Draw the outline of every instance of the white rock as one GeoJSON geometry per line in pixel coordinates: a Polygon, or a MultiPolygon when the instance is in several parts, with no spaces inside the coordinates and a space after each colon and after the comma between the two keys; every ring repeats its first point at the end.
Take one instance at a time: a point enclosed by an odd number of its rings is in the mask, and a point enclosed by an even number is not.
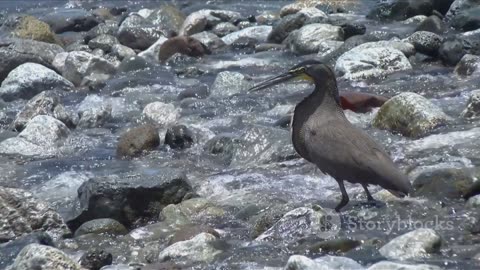
{"type": "Polygon", "coordinates": [[[61,52],[56,55],[52,63],[53,68],[54,67],[63,74],[66,59],[69,54],[68,52],[61,52]]]}
{"type": "Polygon", "coordinates": [[[239,93],[244,92],[250,88],[254,85],[252,81],[246,79],[246,78],[243,74],[236,72],[224,71],[219,73],[218,73],[216,78],[212,86],[210,91],[212,96],[225,97],[233,95],[239,93]]]}
{"type": "Polygon", "coordinates": [[[437,266],[424,264],[409,264],[399,263],[387,261],[383,261],[376,263],[368,268],[367,270],[440,270],[443,269],[437,266]]]}
{"type": "Polygon", "coordinates": [[[467,207],[476,208],[478,208],[480,205],[480,195],[476,195],[474,196],[469,198],[466,204],[467,207]]]}
{"type": "Polygon", "coordinates": [[[78,123],[78,127],[85,128],[89,128],[100,127],[105,123],[112,118],[112,107],[109,105],[105,105],[107,106],[103,106],[91,108],[86,110],[81,113],[79,122],[78,123]]]}
{"type": "Polygon", "coordinates": [[[146,105],[143,111],[143,116],[164,127],[169,126],[175,123],[180,117],[180,113],[178,109],[172,104],[168,104],[161,102],[154,102],[146,105]]]}
{"type": "Polygon", "coordinates": [[[212,246],[211,242],[217,239],[214,235],[207,233],[201,233],[190,240],[177,242],[169,246],[159,253],[159,260],[162,261],[180,259],[185,259],[192,262],[209,262],[213,261],[214,257],[221,252],[212,246]]]}
{"type": "Polygon", "coordinates": [[[223,42],[227,44],[227,45],[231,45],[232,44],[237,40],[244,37],[251,38],[257,40],[261,43],[266,42],[269,34],[272,30],[272,26],[251,26],[227,35],[222,38],[223,42]]]}
{"type": "Polygon", "coordinates": [[[361,270],[365,268],[353,260],[349,258],[337,256],[330,256],[328,255],[317,258],[313,260],[307,257],[299,255],[292,255],[289,259],[284,269],[287,270],[335,270],[339,269],[346,270],[361,270]]]}
{"type": "Polygon", "coordinates": [[[407,57],[409,57],[415,54],[416,52],[414,45],[408,42],[403,41],[395,39],[390,40],[386,41],[385,40],[374,42],[370,42],[364,43],[356,47],[354,47],[358,50],[360,50],[368,48],[391,48],[396,49],[400,51],[407,57]]]}
{"type": "Polygon", "coordinates": [[[62,270],[78,270],[83,269],[75,261],[68,257],[65,253],[60,250],[53,247],[37,244],[31,244],[24,247],[17,256],[13,264],[10,269],[13,270],[39,269],[62,270]]]}
{"type": "Polygon", "coordinates": [[[136,54],[134,50],[128,47],[121,44],[115,44],[112,48],[112,54],[117,57],[121,60],[123,60],[123,59],[136,56],[136,54]]]}
{"type": "Polygon", "coordinates": [[[343,41],[343,31],[340,26],[335,26],[328,24],[315,23],[313,24],[306,25],[301,28],[290,33],[286,40],[287,45],[290,50],[296,53],[301,54],[306,54],[315,53],[319,52],[320,46],[322,41],[329,40],[343,41]]]}
{"type": "Polygon", "coordinates": [[[65,66],[63,72],[63,76],[78,86],[80,85],[85,77],[95,74],[96,75],[104,75],[108,76],[114,74],[116,70],[115,65],[108,61],[102,58],[86,52],[80,51],[75,51],[69,53],[65,61],[65,66]]]}
{"type": "Polygon", "coordinates": [[[389,259],[396,260],[410,260],[421,259],[438,250],[441,244],[441,238],[434,230],[422,228],[404,234],[393,239],[379,250],[380,254],[389,259]]]}

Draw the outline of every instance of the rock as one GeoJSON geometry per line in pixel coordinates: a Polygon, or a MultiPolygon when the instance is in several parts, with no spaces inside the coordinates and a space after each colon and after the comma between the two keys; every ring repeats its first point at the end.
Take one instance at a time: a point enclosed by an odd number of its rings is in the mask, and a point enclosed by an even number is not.
{"type": "Polygon", "coordinates": [[[233,24],[229,22],[222,22],[218,24],[212,29],[213,34],[217,35],[218,37],[222,37],[237,31],[239,31],[239,28],[233,24]]]}
{"type": "Polygon", "coordinates": [[[428,18],[427,16],[423,15],[418,15],[411,17],[401,22],[404,24],[420,24],[428,18]]]}
{"type": "Polygon", "coordinates": [[[61,73],[65,72],[64,71],[66,58],[68,57],[69,53],[67,52],[61,52],[56,55],[52,62],[52,66],[61,73]]]}
{"type": "Polygon", "coordinates": [[[34,243],[49,246],[54,246],[53,240],[47,233],[43,232],[34,232],[10,241],[4,244],[0,244],[0,268],[5,270],[7,266],[12,264],[17,256],[24,247],[28,245],[34,243]]]}
{"type": "Polygon", "coordinates": [[[51,116],[43,115],[36,116],[28,122],[24,130],[16,137],[10,138],[5,140],[0,143],[0,153],[7,154],[18,154],[28,156],[50,156],[55,155],[62,141],[68,136],[70,132],[64,124],[51,116]]]}
{"type": "Polygon", "coordinates": [[[478,5],[478,1],[474,0],[455,0],[450,7],[446,15],[446,19],[449,21],[450,25],[457,29],[464,31],[468,31],[475,30],[480,28],[480,18],[478,15],[480,11],[480,7],[478,5]]]}
{"type": "Polygon", "coordinates": [[[74,85],[78,86],[86,84],[85,78],[92,75],[102,75],[106,76],[105,79],[111,75],[115,73],[116,69],[114,65],[110,62],[102,58],[86,52],[82,52],[70,52],[66,58],[65,63],[64,69],[62,73],[64,77],[71,81],[74,85]]]}
{"type": "Polygon", "coordinates": [[[466,108],[462,113],[462,117],[469,118],[475,118],[480,117],[480,90],[475,90],[473,91],[472,91],[466,108]]]}
{"type": "Polygon", "coordinates": [[[274,26],[272,30],[268,36],[267,41],[273,43],[281,43],[291,32],[300,28],[306,23],[307,17],[304,13],[298,13],[294,14],[288,15],[280,19],[274,26]]]}
{"type": "Polygon", "coordinates": [[[411,69],[412,67],[405,55],[400,51],[396,49],[388,47],[365,48],[361,46],[358,46],[340,56],[335,66],[335,70],[338,75],[346,79],[356,81],[379,77],[383,77],[391,73],[398,71],[411,69]]]}
{"type": "Polygon", "coordinates": [[[203,9],[198,11],[192,12],[185,20],[181,28],[179,35],[185,35],[183,36],[191,35],[205,31],[207,28],[212,28],[221,23],[222,22],[233,22],[237,20],[241,17],[241,13],[225,10],[217,10],[203,9]]]}
{"type": "Polygon", "coordinates": [[[409,92],[406,92],[393,97],[386,102],[377,113],[372,123],[375,127],[382,129],[387,129],[391,131],[396,132],[408,137],[418,138],[426,135],[434,129],[445,124],[449,121],[449,117],[439,108],[432,103],[427,99],[417,94],[409,92]]]}
{"type": "Polygon", "coordinates": [[[55,69],[51,64],[56,55],[64,51],[59,45],[51,44],[32,40],[20,39],[11,39],[6,41],[0,48],[0,81],[3,81],[12,70],[21,65],[27,63],[35,63],[40,64],[48,68],[55,69]]]}
{"type": "Polygon", "coordinates": [[[463,76],[469,76],[473,74],[477,74],[480,73],[480,56],[473,55],[469,54],[465,54],[458,63],[454,71],[457,74],[463,76]]]}
{"type": "Polygon", "coordinates": [[[90,270],[99,270],[103,267],[112,264],[113,258],[112,254],[107,252],[103,250],[95,249],[89,249],[80,259],[80,265],[90,270]]]}
{"type": "Polygon", "coordinates": [[[208,263],[212,261],[215,257],[217,255],[222,252],[216,248],[211,244],[218,239],[214,235],[207,233],[201,233],[195,237],[190,240],[185,241],[181,241],[173,244],[161,251],[159,255],[159,261],[161,262],[169,260],[185,260],[189,262],[204,262],[208,263]]]}
{"type": "Polygon", "coordinates": [[[172,125],[179,119],[180,115],[180,111],[172,104],[168,104],[161,102],[152,102],[154,103],[147,104],[144,109],[142,114],[146,118],[163,127],[166,127],[172,125]]]}
{"type": "Polygon", "coordinates": [[[466,53],[463,43],[461,40],[454,38],[449,38],[451,39],[446,39],[441,45],[439,49],[439,56],[442,61],[446,64],[452,66],[456,65],[466,53]]]}
{"type": "Polygon", "coordinates": [[[58,104],[58,105],[54,107],[53,116],[55,118],[59,120],[64,123],[67,127],[71,128],[75,128],[78,124],[79,120],[79,118],[78,114],[73,111],[69,109],[66,109],[62,104],[58,104]]]}
{"type": "Polygon", "coordinates": [[[212,51],[222,47],[227,46],[226,45],[221,38],[214,34],[213,33],[204,31],[193,35],[191,37],[197,40],[202,44],[203,44],[207,47],[209,51],[212,51]]]}
{"type": "Polygon", "coordinates": [[[383,20],[387,19],[394,20],[404,20],[417,15],[423,15],[430,16],[433,11],[433,5],[431,0],[397,0],[389,2],[380,2],[367,16],[367,18],[372,19],[378,19],[383,20]]]}
{"type": "Polygon", "coordinates": [[[60,43],[58,38],[47,23],[43,22],[32,16],[27,15],[23,15],[17,16],[13,15],[11,18],[7,19],[5,23],[3,24],[2,29],[7,32],[11,32],[12,36],[23,39],[29,39],[49,43],[56,44],[60,43]]]}
{"type": "Polygon", "coordinates": [[[26,124],[33,118],[38,115],[47,115],[55,117],[54,112],[55,108],[60,104],[60,98],[56,92],[50,91],[44,91],[37,95],[27,102],[24,108],[17,114],[16,118],[12,124],[15,130],[19,132],[23,130],[26,124]]]}
{"type": "Polygon", "coordinates": [[[179,33],[183,23],[185,21],[185,17],[182,12],[172,5],[163,5],[158,9],[154,10],[150,14],[146,19],[154,25],[158,26],[162,29],[164,33],[179,33]]]}
{"type": "Polygon", "coordinates": [[[222,39],[227,45],[231,45],[232,44],[236,41],[241,38],[251,38],[256,40],[261,43],[262,42],[266,42],[268,36],[272,29],[272,27],[270,26],[251,26],[224,36],[222,39]]]}
{"type": "Polygon", "coordinates": [[[424,196],[428,198],[432,198],[437,200],[452,199],[458,199],[464,197],[467,193],[469,188],[474,180],[469,171],[464,168],[431,168],[427,167],[417,169],[412,172],[413,176],[411,178],[413,179],[414,195],[417,196],[424,196]]]}
{"type": "Polygon", "coordinates": [[[160,142],[158,130],[154,126],[146,124],[148,125],[142,125],[131,129],[121,135],[117,147],[117,157],[134,157],[140,155],[142,152],[151,150],[159,146],[160,142]]]}
{"type": "Polygon", "coordinates": [[[182,36],[178,37],[173,37],[169,39],[162,43],[159,50],[158,59],[161,62],[166,62],[169,58],[178,53],[186,55],[192,57],[200,57],[206,54],[210,54],[209,49],[202,43],[198,40],[192,37],[185,37],[182,36]]]}
{"type": "Polygon", "coordinates": [[[160,38],[164,36],[164,34],[158,26],[152,26],[150,22],[144,18],[137,14],[130,14],[122,23],[118,31],[117,38],[121,44],[133,49],[144,50],[148,48],[156,42],[160,38]]]}
{"type": "Polygon", "coordinates": [[[466,206],[472,208],[478,208],[480,205],[480,195],[476,195],[474,196],[469,198],[466,203],[466,206]]]}
{"type": "Polygon", "coordinates": [[[316,242],[310,245],[309,245],[308,249],[310,252],[317,253],[344,253],[352,250],[358,247],[362,244],[360,241],[346,238],[338,238],[336,239],[325,240],[318,242],[316,242]]]}
{"type": "Polygon", "coordinates": [[[163,221],[169,224],[183,225],[187,225],[191,224],[196,220],[200,218],[205,219],[218,218],[223,216],[226,214],[223,209],[215,205],[210,201],[203,198],[198,197],[185,200],[178,204],[172,204],[168,205],[164,208],[160,214],[159,218],[163,221]]]}
{"type": "Polygon", "coordinates": [[[190,226],[186,226],[180,227],[180,229],[176,231],[173,235],[169,240],[168,244],[170,245],[178,242],[190,240],[196,236],[201,233],[208,233],[215,236],[215,237],[220,238],[220,234],[211,227],[203,225],[196,225],[190,226]]]}
{"type": "Polygon", "coordinates": [[[189,98],[193,98],[202,99],[206,98],[209,94],[208,86],[205,84],[201,84],[199,85],[195,85],[195,86],[191,88],[187,88],[187,89],[179,93],[178,97],[176,98],[179,100],[181,100],[189,98]]]}
{"type": "Polygon", "coordinates": [[[237,147],[241,145],[241,139],[236,136],[232,134],[218,134],[218,135],[209,140],[205,145],[204,150],[207,152],[221,157],[220,159],[225,162],[226,165],[229,165],[231,162],[234,154],[237,147]]]}
{"type": "Polygon", "coordinates": [[[431,15],[424,20],[419,24],[415,30],[416,31],[426,31],[438,34],[440,35],[445,32],[447,27],[440,17],[435,15],[431,15]]]}
{"type": "Polygon", "coordinates": [[[43,245],[35,244],[31,244],[22,249],[22,250],[18,255],[13,264],[8,268],[12,270],[35,269],[41,269],[64,270],[81,270],[81,268],[75,261],[68,257],[65,253],[60,250],[53,247],[43,245]]]}
{"type": "Polygon", "coordinates": [[[52,70],[42,65],[34,63],[26,63],[19,66],[10,72],[7,77],[2,83],[0,89],[0,97],[6,101],[12,101],[16,99],[29,99],[42,92],[48,90],[63,90],[67,91],[72,89],[75,86],[70,82],[52,70]]]}
{"type": "Polygon", "coordinates": [[[301,28],[290,33],[285,42],[286,42],[288,48],[295,53],[300,54],[304,54],[317,53],[319,50],[320,43],[325,40],[334,40],[339,41],[343,40],[343,31],[341,27],[327,24],[322,24],[316,23],[312,24],[306,25],[301,28]]]}
{"type": "Polygon", "coordinates": [[[358,35],[364,35],[366,32],[366,27],[364,24],[352,23],[346,23],[341,25],[344,34],[344,38],[345,40],[353,36],[358,35]]]}
{"type": "Polygon", "coordinates": [[[33,232],[47,232],[52,238],[57,239],[69,233],[69,232],[62,218],[45,203],[34,198],[32,194],[24,190],[10,188],[0,187],[0,213],[2,217],[0,221],[0,242],[6,242],[33,232]]]}
{"type": "Polygon", "coordinates": [[[100,23],[101,22],[90,13],[82,9],[64,9],[60,8],[48,13],[42,17],[40,19],[50,25],[51,29],[56,33],[62,33],[71,31],[75,32],[88,31],[100,23]]]}
{"type": "Polygon", "coordinates": [[[108,20],[103,23],[101,23],[93,28],[87,32],[84,38],[84,42],[87,44],[93,39],[94,39],[99,36],[104,35],[112,36],[116,36],[119,27],[117,22],[113,20],[108,20]]]}
{"type": "Polygon", "coordinates": [[[441,238],[434,230],[421,228],[404,234],[393,239],[379,250],[380,254],[389,259],[394,260],[414,260],[423,258],[431,253],[437,252],[441,245],[441,238]]]}
{"type": "Polygon", "coordinates": [[[116,37],[110,35],[102,34],[104,35],[100,35],[93,39],[88,42],[89,47],[93,50],[97,49],[101,49],[102,50],[106,53],[108,53],[112,50],[113,46],[119,43],[116,37]]]}
{"type": "Polygon", "coordinates": [[[119,44],[115,44],[112,48],[112,54],[118,58],[120,60],[122,60],[126,58],[135,57],[136,55],[135,51],[132,49],[126,46],[119,44]]]}
{"type": "Polygon", "coordinates": [[[425,31],[416,31],[405,40],[413,44],[416,50],[421,53],[432,56],[436,56],[441,45],[443,41],[442,37],[434,33],[425,31]]]}
{"type": "Polygon", "coordinates": [[[152,45],[147,49],[139,53],[138,56],[141,57],[146,60],[153,63],[156,62],[160,61],[159,58],[160,51],[161,47],[168,39],[164,37],[161,37],[152,45]]]}
{"type": "Polygon", "coordinates": [[[246,78],[243,74],[237,72],[223,71],[218,73],[216,78],[210,89],[211,96],[222,97],[227,97],[236,94],[244,92],[250,88],[254,85],[252,81],[246,78]]]}
{"type": "Polygon", "coordinates": [[[190,148],[194,143],[194,137],[195,137],[192,131],[185,126],[183,125],[175,125],[177,126],[170,127],[167,131],[165,137],[165,144],[169,145],[172,149],[181,149],[190,148]]]}
{"type": "Polygon", "coordinates": [[[443,268],[434,265],[420,264],[407,264],[394,262],[386,261],[381,261],[374,264],[367,269],[368,270],[387,270],[385,269],[392,270],[440,270],[443,268]]]}
{"type": "Polygon", "coordinates": [[[287,270],[333,270],[337,269],[350,270],[361,270],[365,268],[350,258],[344,257],[326,255],[313,260],[301,255],[294,255],[289,258],[287,263],[284,269],[287,270]]]}
{"type": "Polygon", "coordinates": [[[323,40],[325,41],[321,41],[318,45],[318,56],[322,57],[327,55],[332,52],[333,52],[341,47],[341,46],[345,43],[341,41],[327,40],[323,40]]]}
{"type": "Polygon", "coordinates": [[[282,17],[286,16],[290,14],[294,14],[301,11],[306,9],[310,9],[322,6],[327,5],[329,9],[343,8],[347,7],[347,6],[352,3],[348,3],[348,1],[339,1],[331,2],[323,0],[299,0],[294,3],[283,6],[280,11],[280,17],[282,17]]]}
{"type": "Polygon", "coordinates": [[[101,219],[96,219],[88,221],[84,223],[75,231],[74,236],[77,237],[88,234],[97,234],[120,235],[124,235],[128,233],[128,230],[119,222],[113,219],[107,218],[99,218],[101,219]]]}
{"type": "Polygon", "coordinates": [[[74,216],[67,221],[67,225],[74,231],[82,224],[88,221],[101,218],[110,218],[118,221],[128,227],[132,226],[138,219],[145,220],[156,218],[164,206],[181,202],[186,195],[192,191],[192,188],[187,181],[185,174],[177,170],[166,168],[162,168],[162,170],[153,176],[136,174],[114,175],[103,177],[98,177],[90,179],[82,184],[78,191],[78,196],[80,203],[80,208],[74,216]]]}
{"type": "Polygon", "coordinates": [[[78,123],[78,127],[83,128],[91,128],[100,127],[102,126],[112,118],[112,107],[109,105],[104,106],[96,107],[85,110],[80,113],[79,112],[80,118],[80,119],[78,123]]]}

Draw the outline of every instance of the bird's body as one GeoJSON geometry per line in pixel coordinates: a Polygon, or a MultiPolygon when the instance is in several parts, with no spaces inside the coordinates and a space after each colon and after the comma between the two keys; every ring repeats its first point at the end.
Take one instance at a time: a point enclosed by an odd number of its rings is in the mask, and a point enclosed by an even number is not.
{"type": "MultiPolygon", "coordinates": [[[[322,172],[331,176],[337,181],[342,193],[342,199],[336,210],[338,211],[348,203],[349,199],[344,186],[343,181],[362,184],[369,200],[374,200],[367,188],[368,184],[378,185],[398,196],[407,195],[411,189],[411,185],[407,177],[399,171],[387,153],[367,134],[354,126],[347,120],[341,107],[335,76],[329,66],[316,63],[309,66],[309,70],[302,67],[304,73],[312,78],[315,83],[315,90],[295,107],[292,123],[292,142],[295,149],[300,156],[317,166],[322,172]]],[[[290,72],[300,72],[294,69],[290,72]]]]}

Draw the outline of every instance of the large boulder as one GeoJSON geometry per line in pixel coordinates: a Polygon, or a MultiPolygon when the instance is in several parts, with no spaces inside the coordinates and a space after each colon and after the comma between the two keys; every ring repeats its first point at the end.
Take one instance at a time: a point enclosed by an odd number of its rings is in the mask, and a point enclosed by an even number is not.
{"type": "Polygon", "coordinates": [[[382,247],[379,251],[385,257],[392,260],[410,260],[421,259],[430,254],[437,252],[440,248],[442,242],[440,237],[434,230],[421,228],[423,229],[417,229],[397,237],[393,239],[382,247]]]}
{"type": "Polygon", "coordinates": [[[100,21],[94,15],[87,11],[82,9],[72,9],[60,8],[47,13],[39,19],[43,21],[50,25],[51,29],[56,33],[62,33],[71,31],[75,32],[88,31],[100,23],[100,21]]]}
{"type": "Polygon", "coordinates": [[[55,239],[59,238],[70,233],[63,220],[59,214],[52,209],[45,203],[35,198],[32,193],[19,189],[0,187],[0,213],[2,217],[0,221],[0,242],[7,242],[21,236],[27,235],[33,232],[46,232],[55,239]]]}
{"type": "Polygon", "coordinates": [[[81,270],[80,265],[67,255],[60,250],[50,246],[35,244],[30,244],[23,249],[17,256],[14,262],[9,269],[10,270],[38,269],[65,270],[81,270]]]}
{"type": "Polygon", "coordinates": [[[319,50],[321,42],[327,40],[332,40],[339,41],[343,40],[343,29],[340,27],[327,24],[314,23],[314,24],[305,25],[301,28],[290,33],[287,38],[286,43],[288,48],[292,51],[298,54],[306,54],[317,53],[319,50]]]}
{"type": "Polygon", "coordinates": [[[19,66],[10,72],[7,77],[2,83],[0,89],[0,97],[6,101],[11,101],[17,99],[29,99],[41,92],[48,90],[70,90],[75,87],[72,83],[61,76],[54,71],[42,65],[34,63],[26,63],[19,66]]]}
{"type": "Polygon", "coordinates": [[[407,92],[398,95],[386,101],[377,113],[372,123],[375,127],[388,130],[399,133],[405,136],[410,137],[418,138],[426,135],[434,129],[447,123],[449,118],[442,110],[427,99],[415,93],[407,92]]]}
{"type": "Polygon", "coordinates": [[[67,225],[74,231],[83,223],[94,219],[103,218],[111,218],[117,220],[128,227],[130,227],[140,220],[156,219],[164,206],[181,202],[185,196],[191,192],[192,188],[188,182],[184,173],[173,169],[165,168],[155,176],[139,175],[115,175],[104,177],[97,177],[90,179],[82,184],[78,191],[78,195],[80,203],[80,207],[74,217],[67,221],[67,225]]]}
{"type": "Polygon", "coordinates": [[[64,68],[62,75],[69,80],[76,86],[85,85],[88,81],[89,76],[95,76],[104,75],[106,80],[110,76],[115,73],[116,67],[112,63],[108,61],[103,58],[96,56],[87,52],[76,51],[74,52],[70,52],[65,59],[65,63],[64,68]]]}
{"type": "Polygon", "coordinates": [[[99,36],[104,35],[116,36],[119,27],[117,21],[112,20],[108,20],[102,23],[101,23],[93,28],[87,32],[84,38],[85,45],[86,44],[88,44],[90,40],[94,39],[99,36]]]}

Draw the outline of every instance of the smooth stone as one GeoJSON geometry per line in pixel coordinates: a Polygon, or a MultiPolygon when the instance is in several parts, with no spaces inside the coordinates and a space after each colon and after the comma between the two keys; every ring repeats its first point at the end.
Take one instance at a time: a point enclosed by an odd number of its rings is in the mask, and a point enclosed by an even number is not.
{"type": "Polygon", "coordinates": [[[201,233],[193,238],[189,240],[177,242],[169,246],[160,252],[158,260],[161,262],[168,260],[172,260],[176,261],[181,260],[186,260],[192,262],[204,262],[208,263],[213,261],[216,255],[222,253],[211,244],[218,239],[214,235],[207,233],[201,233]]]}
{"type": "Polygon", "coordinates": [[[112,54],[118,58],[120,60],[122,60],[127,58],[134,57],[136,56],[136,52],[132,49],[126,46],[120,44],[116,44],[112,46],[112,54]]]}
{"type": "Polygon", "coordinates": [[[22,249],[22,250],[17,256],[14,262],[8,270],[40,269],[65,270],[81,270],[81,266],[62,251],[53,247],[43,245],[35,244],[31,244],[22,249]]]}
{"type": "Polygon", "coordinates": [[[443,63],[451,66],[455,66],[461,59],[466,53],[466,51],[464,48],[463,42],[459,39],[455,38],[447,38],[441,45],[439,49],[439,57],[442,61],[443,63]]]}
{"type": "Polygon", "coordinates": [[[410,173],[413,187],[415,191],[413,192],[414,196],[422,196],[436,200],[453,199],[459,199],[463,197],[467,194],[469,188],[474,181],[474,179],[471,175],[470,171],[466,168],[447,167],[437,168],[431,168],[427,166],[423,168],[421,167],[416,169],[410,173]]]}
{"type": "Polygon", "coordinates": [[[271,26],[251,26],[238,31],[234,32],[223,37],[222,38],[223,42],[228,45],[232,44],[236,41],[241,38],[251,38],[256,40],[260,43],[268,41],[267,40],[268,34],[271,32],[272,28],[271,26]]]}
{"type": "Polygon", "coordinates": [[[421,270],[440,270],[444,268],[442,268],[434,265],[422,264],[411,264],[401,263],[386,261],[381,261],[374,264],[367,269],[368,270],[421,270]]]}
{"type": "Polygon", "coordinates": [[[99,234],[120,235],[124,235],[128,233],[128,230],[121,223],[116,220],[108,218],[103,218],[99,219],[96,219],[88,221],[84,223],[75,231],[74,236],[77,237],[84,235],[93,233],[94,234],[99,234]]]}
{"type": "Polygon", "coordinates": [[[421,259],[430,254],[438,251],[442,242],[440,237],[434,230],[421,228],[404,234],[393,239],[378,250],[381,254],[389,259],[396,260],[410,260],[421,259]]]}
{"type": "Polygon", "coordinates": [[[365,269],[363,266],[351,259],[346,257],[334,256],[327,255],[315,259],[311,259],[307,257],[300,255],[293,255],[290,256],[284,269],[287,270],[334,270],[338,269],[347,270],[361,270],[365,269]]]}
{"type": "Polygon", "coordinates": [[[84,110],[79,113],[80,119],[78,123],[77,127],[82,128],[94,128],[103,126],[106,123],[112,118],[112,107],[108,104],[108,105],[91,108],[84,110]]]}
{"type": "Polygon", "coordinates": [[[180,117],[180,110],[176,108],[173,104],[169,104],[157,101],[157,102],[150,103],[146,105],[142,113],[144,117],[152,121],[156,125],[163,127],[167,127],[173,125],[180,117]]]}
{"type": "Polygon", "coordinates": [[[436,56],[441,45],[443,41],[442,37],[434,33],[425,31],[416,31],[405,40],[413,44],[415,48],[418,52],[432,56],[436,56]]]}
{"type": "Polygon", "coordinates": [[[318,53],[320,47],[320,43],[325,40],[344,41],[342,27],[325,24],[315,23],[313,24],[306,25],[301,28],[290,33],[285,41],[289,49],[295,53],[300,54],[305,54],[318,53]]]}
{"type": "Polygon", "coordinates": [[[300,28],[306,23],[307,17],[304,13],[298,13],[294,14],[288,15],[282,18],[273,26],[272,31],[268,34],[267,42],[276,43],[281,43],[291,32],[300,28]]]}

